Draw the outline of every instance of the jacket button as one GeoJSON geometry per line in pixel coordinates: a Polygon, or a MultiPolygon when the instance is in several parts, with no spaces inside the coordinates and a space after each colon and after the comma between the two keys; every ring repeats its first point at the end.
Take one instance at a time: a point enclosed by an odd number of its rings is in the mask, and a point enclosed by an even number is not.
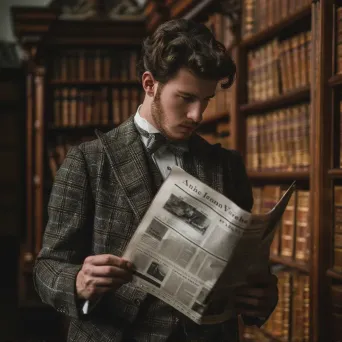
{"type": "Polygon", "coordinates": [[[134,301],[135,305],[140,306],[141,302],[141,300],[139,299],[135,299],[134,301]]]}

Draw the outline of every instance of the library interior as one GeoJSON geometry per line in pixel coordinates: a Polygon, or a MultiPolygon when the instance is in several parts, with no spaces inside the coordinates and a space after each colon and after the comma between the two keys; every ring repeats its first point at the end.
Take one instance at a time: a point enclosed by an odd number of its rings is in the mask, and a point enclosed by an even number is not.
{"type": "Polygon", "coordinates": [[[220,144],[225,149],[236,150],[241,154],[252,189],[254,202],[251,213],[262,214],[271,210],[294,180],[296,188],[277,226],[269,252],[269,267],[278,280],[278,303],[262,327],[244,324],[243,319],[239,319],[239,340],[245,342],[342,342],[342,0],[68,0],[32,1],[6,1],[0,6],[4,32],[11,32],[11,39],[4,35],[0,44],[0,155],[4,163],[0,170],[0,252],[3,267],[0,296],[0,342],[66,342],[70,322],[69,317],[42,301],[35,288],[33,268],[44,243],[44,231],[49,219],[48,205],[55,178],[71,147],[97,138],[95,129],[107,133],[133,116],[146,96],[136,69],[144,39],[168,20],[184,18],[205,24],[231,55],[236,67],[235,81],[228,89],[218,88],[205,110],[196,133],[211,144],[220,144]]]}

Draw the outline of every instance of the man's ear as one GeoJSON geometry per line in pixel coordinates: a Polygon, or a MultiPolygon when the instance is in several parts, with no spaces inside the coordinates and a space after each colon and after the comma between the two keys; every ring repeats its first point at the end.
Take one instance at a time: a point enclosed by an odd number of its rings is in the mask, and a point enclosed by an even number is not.
{"type": "Polygon", "coordinates": [[[145,91],[146,95],[153,97],[156,89],[156,85],[157,83],[153,76],[151,72],[147,71],[143,73],[142,78],[142,85],[145,91]]]}

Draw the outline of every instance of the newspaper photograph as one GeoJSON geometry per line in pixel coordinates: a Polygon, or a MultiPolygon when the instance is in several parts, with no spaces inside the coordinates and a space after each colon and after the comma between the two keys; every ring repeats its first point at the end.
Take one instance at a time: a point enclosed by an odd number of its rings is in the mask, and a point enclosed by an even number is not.
{"type": "Polygon", "coordinates": [[[159,190],[128,245],[123,256],[135,265],[133,283],[142,289],[167,303],[198,324],[215,324],[231,318],[234,313],[233,302],[234,288],[244,284],[248,275],[254,272],[262,272],[268,270],[269,249],[274,236],[276,224],[283,213],[295,187],[294,182],[271,211],[263,215],[253,215],[239,207],[235,203],[178,167],[174,167],[159,190]]]}

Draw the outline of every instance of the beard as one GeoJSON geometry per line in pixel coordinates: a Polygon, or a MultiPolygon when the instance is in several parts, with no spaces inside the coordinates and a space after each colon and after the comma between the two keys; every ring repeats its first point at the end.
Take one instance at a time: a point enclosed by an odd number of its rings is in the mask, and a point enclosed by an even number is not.
{"type": "Polygon", "coordinates": [[[190,139],[190,138],[194,132],[194,131],[188,136],[180,138],[179,137],[175,137],[170,128],[168,128],[168,123],[166,115],[161,102],[161,96],[162,88],[164,88],[160,85],[157,90],[156,94],[153,100],[151,107],[151,115],[155,124],[156,124],[156,128],[160,131],[162,135],[164,135],[167,139],[177,141],[186,140],[190,139]]]}

